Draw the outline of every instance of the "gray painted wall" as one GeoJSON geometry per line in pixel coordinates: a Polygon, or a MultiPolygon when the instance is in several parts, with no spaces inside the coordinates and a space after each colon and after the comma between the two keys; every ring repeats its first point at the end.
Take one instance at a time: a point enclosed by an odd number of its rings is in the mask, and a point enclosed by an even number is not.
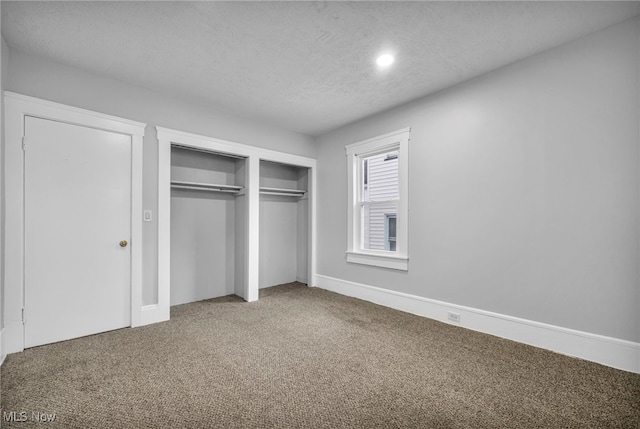
{"type": "Polygon", "coordinates": [[[297,200],[290,197],[283,197],[263,195],[260,199],[259,273],[259,287],[263,288],[296,281],[297,275],[297,233],[298,207],[297,200]]]}
{"type": "MultiPolygon", "coordinates": [[[[5,151],[4,114],[4,95],[5,82],[7,74],[8,54],[8,48],[3,37],[1,37],[0,50],[0,141],[0,255],[4,255],[5,249],[5,205],[4,170],[5,151]]],[[[4,299],[4,257],[0,257],[0,330],[4,329],[4,319],[3,315],[4,299]]],[[[1,1],[0,3],[0,11],[1,9],[1,1]]]]}
{"type": "Polygon", "coordinates": [[[436,94],[342,128],[318,138],[318,270],[319,274],[550,324],[633,341],[640,341],[639,248],[640,141],[639,122],[639,21],[629,21],[511,65],[436,94]],[[412,127],[409,148],[409,272],[401,272],[345,262],[347,210],[345,145],[405,127],[412,127]]]}
{"type": "MultiPolygon", "coordinates": [[[[157,225],[155,221],[157,213],[157,140],[154,126],[160,126],[270,149],[315,158],[315,149],[312,138],[248,119],[234,116],[207,106],[190,104],[182,100],[166,96],[146,89],[63,65],[50,60],[9,49],[6,89],[15,92],[147,123],[144,145],[144,208],[153,210],[154,222],[145,222],[143,232],[144,248],[143,259],[143,305],[157,303],[157,225]]],[[[202,212],[198,221],[204,221],[208,213],[202,212]]],[[[185,235],[195,231],[183,231],[185,235]]],[[[199,223],[194,222],[193,229],[199,223]]],[[[3,60],[3,67],[7,62],[3,60]]]]}
{"type": "MultiPolygon", "coordinates": [[[[263,288],[295,281],[299,279],[306,283],[307,263],[306,259],[307,235],[307,200],[283,196],[261,195],[260,200],[259,275],[259,287],[263,288]]],[[[289,189],[307,189],[307,176],[306,169],[280,164],[261,161],[260,166],[260,186],[265,187],[289,189]]]]}
{"type": "MultiPolygon", "coordinates": [[[[244,255],[242,241],[236,241],[237,229],[244,229],[244,215],[238,211],[238,197],[223,193],[174,189],[171,196],[171,305],[180,304],[233,294],[238,290],[242,290],[242,278],[236,279],[236,262],[243,267],[244,255]]],[[[245,160],[174,148],[172,154],[171,180],[242,186],[244,180],[244,168],[245,160]]]]}

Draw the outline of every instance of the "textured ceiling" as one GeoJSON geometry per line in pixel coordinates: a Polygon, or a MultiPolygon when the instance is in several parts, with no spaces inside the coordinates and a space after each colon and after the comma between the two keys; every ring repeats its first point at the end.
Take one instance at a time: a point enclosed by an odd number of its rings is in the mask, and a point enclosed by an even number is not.
{"type": "Polygon", "coordinates": [[[317,135],[358,119],[417,98],[637,15],[640,11],[639,2],[10,2],[2,1],[2,34],[10,47],[188,100],[209,105],[239,115],[310,135],[317,135]],[[397,62],[387,70],[381,72],[375,64],[375,57],[384,50],[395,53],[397,62]]]}

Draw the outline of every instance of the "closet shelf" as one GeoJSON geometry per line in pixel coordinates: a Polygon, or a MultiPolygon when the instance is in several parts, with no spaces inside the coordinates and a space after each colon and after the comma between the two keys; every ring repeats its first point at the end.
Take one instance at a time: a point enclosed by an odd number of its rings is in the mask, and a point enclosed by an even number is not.
{"type": "Polygon", "coordinates": [[[299,198],[305,196],[306,192],[305,190],[291,189],[278,188],[260,187],[260,194],[269,195],[288,196],[293,197],[297,197],[299,198]]]}
{"type": "Polygon", "coordinates": [[[237,194],[243,189],[241,186],[229,185],[216,184],[206,183],[190,182],[180,181],[171,181],[171,187],[177,189],[183,189],[204,191],[215,192],[219,192],[233,194],[237,194]]]}

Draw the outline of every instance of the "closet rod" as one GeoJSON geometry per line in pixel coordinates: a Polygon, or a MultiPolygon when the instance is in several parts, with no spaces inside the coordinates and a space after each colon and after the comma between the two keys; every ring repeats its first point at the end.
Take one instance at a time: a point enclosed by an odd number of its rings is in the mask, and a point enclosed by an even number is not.
{"type": "Polygon", "coordinates": [[[197,147],[188,146],[177,144],[171,144],[172,148],[176,148],[186,150],[222,156],[230,158],[241,159],[246,159],[246,157],[244,156],[233,154],[220,152],[197,147]]]}
{"type": "Polygon", "coordinates": [[[198,190],[202,191],[219,192],[236,194],[242,190],[242,187],[238,186],[230,185],[223,185],[191,182],[171,181],[171,188],[198,190]]]}
{"type": "Polygon", "coordinates": [[[304,193],[283,193],[267,191],[261,191],[260,194],[265,195],[287,196],[290,197],[300,197],[304,196],[304,193]]]}
{"type": "Polygon", "coordinates": [[[236,194],[240,191],[236,190],[223,189],[213,188],[209,188],[193,186],[177,185],[172,185],[172,188],[177,189],[183,189],[196,190],[203,191],[216,192],[227,193],[236,194]]]}
{"type": "Polygon", "coordinates": [[[262,187],[260,190],[260,194],[269,195],[287,196],[294,197],[303,197],[307,192],[303,190],[291,189],[275,188],[271,188],[262,187]]]}

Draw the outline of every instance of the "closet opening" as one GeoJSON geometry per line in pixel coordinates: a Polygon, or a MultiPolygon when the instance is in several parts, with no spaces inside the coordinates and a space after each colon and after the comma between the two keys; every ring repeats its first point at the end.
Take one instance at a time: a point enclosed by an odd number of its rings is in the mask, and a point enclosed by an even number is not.
{"type": "Polygon", "coordinates": [[[237,295],[244,298],[246,205],[245,186],[247,162],[246,157],[171,144],[171,157],[170,282],[170,306],[229,295],[237,295]]]}
{"type": "Polygon", "coordinates": [[[264,160],[260,160],[260,167],[259,248],[259,289],[297,281],[308,285],[309,261],[309,201],[308,196],[310,168],[264,160]]]}

